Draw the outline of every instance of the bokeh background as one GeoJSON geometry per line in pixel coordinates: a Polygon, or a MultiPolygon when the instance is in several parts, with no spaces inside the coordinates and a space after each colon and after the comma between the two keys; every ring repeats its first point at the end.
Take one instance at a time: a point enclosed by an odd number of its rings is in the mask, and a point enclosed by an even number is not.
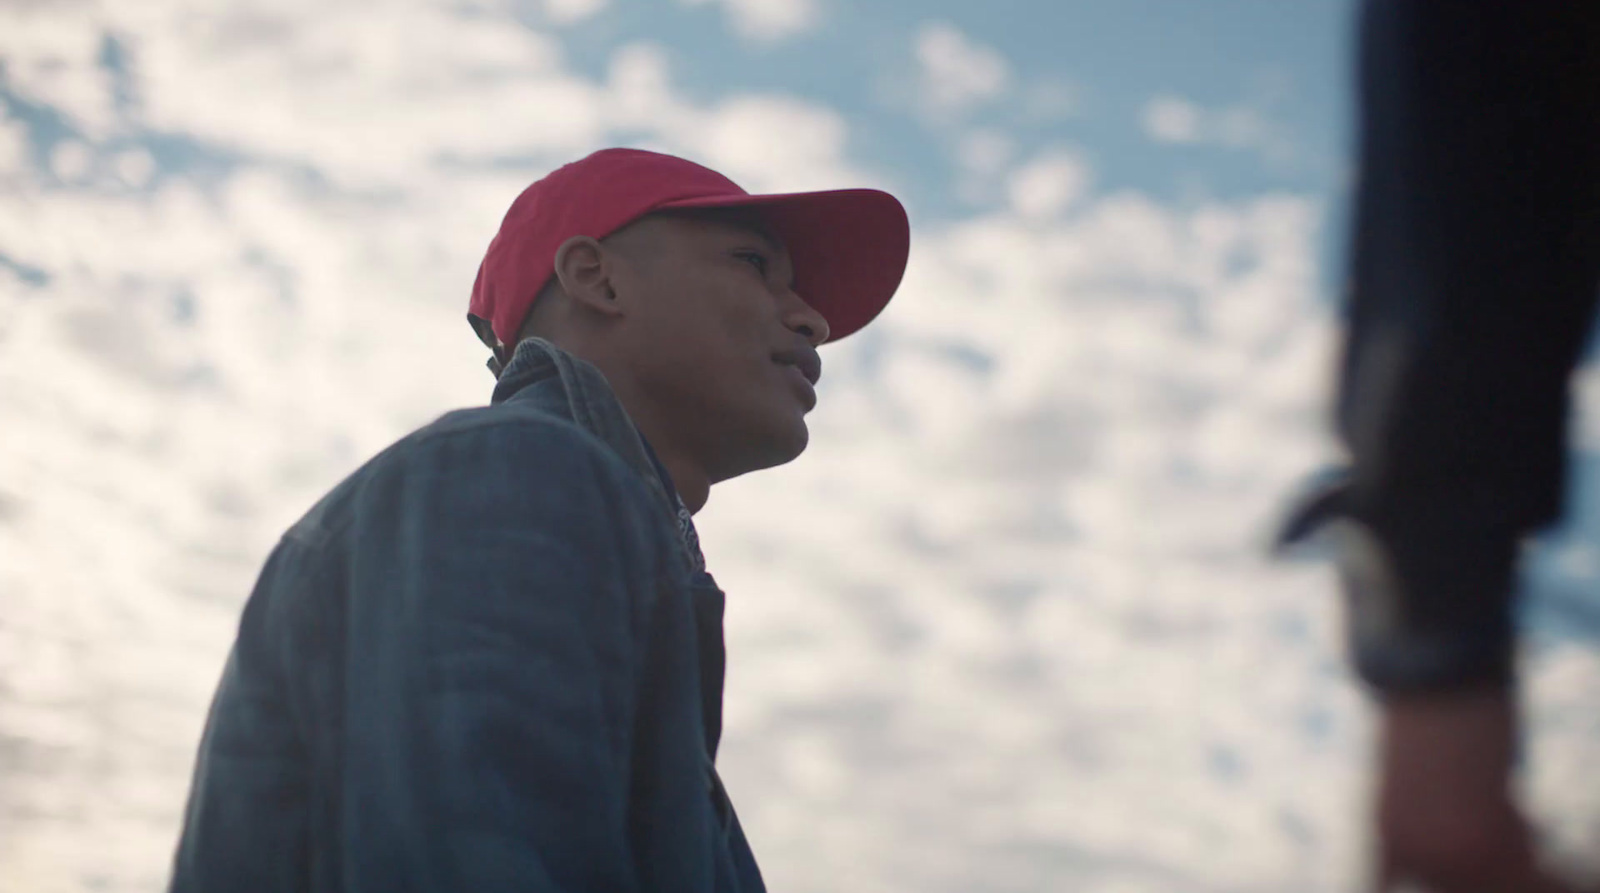
{"type": "MultiPolygon", "coordinates": [[[[1336,603],[1324,567],[1269,562],[1265,547],[1287,492],[1335,454],[1324,424],[1349,161],[1349,2],[890,0],[0,0],[0,891],[157,891],[164,883],[204,712],[253,578],[279,533],[330,486],[390,441],[450,408],[485,402],[492,383],[463,313],[478,259],[515,193],[555,165],[607,144],[669,149],[722,169],[753,190],[875,185],[902,196],[914,219],[914,257],[898,299],[872,329],[826,349],[811,450],[794,465],[719,486],[700,520],[711,567],[730,594],[725,776],[774,891],[1351,891],[1361,880],[1369,714],[1339,661],[1336,603]]],[[[1560,853],[1600,857],[1600,596],[1599,376],[1584,375],[1574,439],[1576,520],[1539,545],[1530,601],[1530,800],[1560,853]]]]}

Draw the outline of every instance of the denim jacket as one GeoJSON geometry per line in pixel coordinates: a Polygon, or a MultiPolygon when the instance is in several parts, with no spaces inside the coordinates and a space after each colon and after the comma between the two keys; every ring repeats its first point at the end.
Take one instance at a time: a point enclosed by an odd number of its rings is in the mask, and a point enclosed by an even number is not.
{"type": "Polygon", "coordinates": [[[453,412],[396,443],[340,484],[286,533],[271,555],[247,604],[201,742],[170,890],[241,893],[439,891],[762,891],[762,879],[713,765],[720,729],[724,659],[721,592],[704,569],[687,510],[598,370],[543,341],[524,342],[501,378],[490,406],[453,412]]]}

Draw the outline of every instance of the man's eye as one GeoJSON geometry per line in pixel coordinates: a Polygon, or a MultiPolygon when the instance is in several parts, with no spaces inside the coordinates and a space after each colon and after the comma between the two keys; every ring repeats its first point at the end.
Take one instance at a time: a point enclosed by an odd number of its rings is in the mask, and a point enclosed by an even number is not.
{"type": "Polygon", "coordinates": [[[746,251],[737,253],[738,258],[754,266],[764,277],[768,268],[768,261],[765,256],[757,252],[746,251]]]}

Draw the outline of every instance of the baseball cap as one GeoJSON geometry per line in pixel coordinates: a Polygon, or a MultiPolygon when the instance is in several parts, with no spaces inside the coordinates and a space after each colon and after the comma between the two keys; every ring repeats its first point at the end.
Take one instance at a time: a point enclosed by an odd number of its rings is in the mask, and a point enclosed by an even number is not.
{"type": "Polygon", "coordinates": [[[827,320],[833,341],[860,330],[883,310],[902,280],[909,249],[909,225],[903,206],[892,195],[872,188],[761,195],[750,194],[722,174],[680,157],[642,150],[611,147],[559,168],[526,188],[511,205],[480,266],[470,300],[468,320],[490,349],[513,342],[531,306],[553,273],[555,252],[566,239],[581,235],[600,239],[651,212],[681,209],[754,208],[790,251],[796,274],[796,291],[827,320]]]}

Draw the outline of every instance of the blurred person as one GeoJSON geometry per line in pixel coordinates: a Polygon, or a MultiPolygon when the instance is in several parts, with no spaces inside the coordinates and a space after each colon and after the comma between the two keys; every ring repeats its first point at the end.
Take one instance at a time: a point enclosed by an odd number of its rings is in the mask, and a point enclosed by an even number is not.
{"type": "Polygon", "coordinates": [[[669,155],[611,148],[556,170],[518,196],[489,247],[471,296],[469,320],[490,349],[497,382],[490,406],[453,412],[388,448],[330,492],[278,542],[247,604],[202,739],[170,889],[174,891],[761,891],[759,870],[715,770],[724,671],[723,594],[705,569],[692,518],[716,482],[793,460],[805,449],[820,363],[815,347],[861,328],[885,307],[902,278],[910,239],[904,209],[890,194],[866,189],[754,197],[717,172],[669,155]]]}
{"type": "Polygon", "coordinates": [[[1315,497],[1285,531],[1290,541],[1325,523],[1335,530],[1354,666],[1380,702],[1377,887],[1412,884],[1432,892],[1571,890],[1541,869],[1528,824],[1515,803],[1512,772],[1517,738],[1513,605],[1521,542],[1560,517],[1565,483],[1568,378],[1582,355],[1600,284],[1600,4],[1521,0],[1439,3],[1422,0],[1367,0],[1360,15],[1359,156],[1347,332],[1336,415],[1353,463],[1348,479],[1315,497]]]}

